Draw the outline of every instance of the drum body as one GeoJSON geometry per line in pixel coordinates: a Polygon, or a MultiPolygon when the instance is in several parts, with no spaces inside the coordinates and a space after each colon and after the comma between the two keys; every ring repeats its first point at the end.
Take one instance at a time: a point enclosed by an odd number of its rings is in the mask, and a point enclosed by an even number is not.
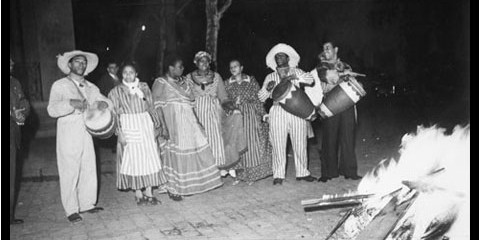
{"type": "Polygon", "coordinates": [[[114,134],[116,125],[113,115],[111,111],[107,109],[101,110],[96,109],[98,108],[89,108],[84,113],[84,120],[87,132],[88,132],[94,137],[101,139],[105,139],[110,138],[114,134]]]}
{"type": "Polygon", "coordinates": [[[319,108],[319,114],[322,118],[326,118],[331,117],[346,110],[356,104],[360,99],[367,94],[361,86],[355,79],[352,78],[348,81],[342,82],[332,89],[325,98],[319,108]]]}
{"type": "Polygon", "coordinates": [[[308,120],[312,119],[315,114],[315,108],[312,102],[304,91],[294,85],[289,81],[282,81],[272,90],[272,99],[280,104],[281,107],[286,111],[298,117],[308,120]]]}

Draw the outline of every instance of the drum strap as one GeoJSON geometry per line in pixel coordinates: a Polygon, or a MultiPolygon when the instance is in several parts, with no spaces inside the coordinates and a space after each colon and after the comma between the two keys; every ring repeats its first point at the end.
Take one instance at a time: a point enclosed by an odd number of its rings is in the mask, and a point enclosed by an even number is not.
{"type": "Polygon", "coordinates": [[[72,82],[76,88],[80,96],[82,96],[83,99],[81,100],[87,99],[87,98],[79,88],[77,84],[76,84],[74,80],[67,76],[67,77],[71,82],[72,80],[72,82]]]}

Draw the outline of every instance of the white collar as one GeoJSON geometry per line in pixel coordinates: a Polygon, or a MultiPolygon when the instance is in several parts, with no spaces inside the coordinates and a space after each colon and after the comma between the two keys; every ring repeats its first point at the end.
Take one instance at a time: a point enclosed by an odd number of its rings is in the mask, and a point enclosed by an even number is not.
{"type": "MultiPolygon", "coordinates": [[[[250,76],[246,75],[242,75],[242,81],[241,79],[240,83],[244,81],[249,83],[251,81],[250,76]],[[244,76],[246,77],[243,77],[244,76]]],[[[238,82],[232,77],[234,76],[230,77],[230,79],[229,83],[231,83],[238,82]]]]}
{"type": "Polygon", "coordinates": [[[109,75],[116,80],[118,80],[118,77],[116,75],[109,72],[108,73],[109,75]]]}

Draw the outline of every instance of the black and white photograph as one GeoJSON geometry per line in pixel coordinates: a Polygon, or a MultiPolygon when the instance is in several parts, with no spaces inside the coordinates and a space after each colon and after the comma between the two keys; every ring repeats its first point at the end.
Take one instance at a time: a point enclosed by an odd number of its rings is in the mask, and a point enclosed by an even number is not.
{"type": "Polygon", "coordinates": [[[332,240],[475,240],[471,233],[471,217],[470,104],[471,94],[470,0],[165,0],[9,0],[10,72],[10,166],[9,170],[10,212],[9,239],[62,239],[166,240],[170,239],[227,240],[313,239],[332,240]]]}

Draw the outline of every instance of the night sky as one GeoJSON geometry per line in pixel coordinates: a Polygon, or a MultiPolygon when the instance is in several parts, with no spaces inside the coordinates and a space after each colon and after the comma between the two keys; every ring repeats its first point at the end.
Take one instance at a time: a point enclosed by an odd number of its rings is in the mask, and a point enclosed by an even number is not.
{"type": "MultiPolygon", "coordinates": [[[[254,75],[261,82],[270,71],[265,64],[266,53],[277,43],[282,42],[289,44],[295,48],[301,57],[300,68],[310,71],[317,63],[316,57],[325,41],[335,41],[339,46],[339,57],[350,64],[356,72],[367,73],[369,83],[388,82],[395,84],[411,85],[441,95],[449,95],[453,97],[469,98],[470,32],[469,1],[379,1],[367,0],[363,1],[279,0],[235,0],[222,19],[218,47],[218,72],[225,78],[229,77],[228,66],[230,59],[239,58],[244,64],[246,73],[254,75]]],[[[105,64],[106,59],[113,58],[120,62],[126,49],[125,40],[132,25],[139,27],[146,25],[135,57],[140,67],[141,80],[150,83],[155,76],[156,56],[159,39],[159,23],[152,15],[159,11],[160,6],[154,1],[147,1],[148,5],[140,5],[141,1],[133,1],[105,0],[101,1],[85,0],[74,0],[73,4],[76,44],[77,48],[97,52],[101,59],[101,63],[105,64]]],[[[206,25],[204,0],[192,0],[176,18],[177,52],[184,60],[186,67],[185,74],[194,70],[193,57],[197,51],[204,50],[206,25]]],[[[105,68],[100,66],[91,76],[99,77],[105,68]]],[[[176,1],[177,10],[187,0],[176,1]]]]}

